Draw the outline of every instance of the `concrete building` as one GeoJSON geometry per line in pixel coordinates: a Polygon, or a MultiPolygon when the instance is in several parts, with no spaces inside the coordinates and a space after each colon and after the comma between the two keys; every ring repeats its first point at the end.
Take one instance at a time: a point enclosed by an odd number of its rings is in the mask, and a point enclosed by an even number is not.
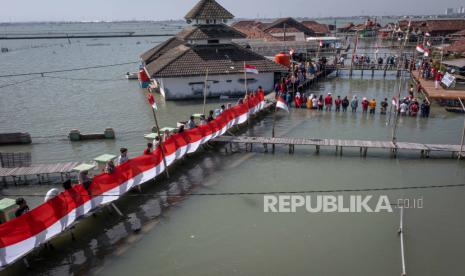
{"type": "Polygon", "coordinates": [[[191,25],[183,30],[174,37],[142,54],[141,59],[148,76],[157,84],[161,93],[167,100],[179,100],[203,97],[206,82],[207,84],[207,97],[234,96],[241,96],[245,94],[245,84],[246,80],[249,91],[256,90],[260,85],[267,91],[272,91],[274,84],[274,80],[287,70],[287,68],[232,42],[232,39],[246,38],[244,34],[226,24],[229,20],[233,19],[233,15],[214,0],[201,0],[185,17],[187,23],[191,25]],[[247,81],[244,72],[244,64],[255,66],[260,71],[258,75],[247,74],[247,81]],[[208,69],[208,82],[204,81],[208,69]]]}

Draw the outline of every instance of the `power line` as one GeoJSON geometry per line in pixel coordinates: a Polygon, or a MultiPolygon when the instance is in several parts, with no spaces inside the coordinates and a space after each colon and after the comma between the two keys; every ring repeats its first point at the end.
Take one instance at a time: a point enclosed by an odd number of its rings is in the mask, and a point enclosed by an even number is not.
{"type": "Polygon", "coordinates": [[[59,79],[64,80],[81,81],[100,81],[98,82],[108,81],[112,82],[113,81],[126,81],[126,79],[118,78],[120,79],[97,79],[79,78],[70,78],[66,77],[50,76],[43,76],[44,78],[59,79]]]}
{"type": "MultiPolygon", "coordinates": [[[[300,194],[328,193],[365,192],[388,191],[406,190],[427,189],[441,189],[452,188],[465,187],[465,184],[450,184],[448,185],[434,185],[416,186],[394,187],[370,188],[348,189],[315,190],[286,191],[277,191],[255,192],[235,192],[213,193],[187,193],[182,195],[176,194],[151,193],[124,194],[124,196],[136,197],[145,196],[173,197],[196,196],[231,196],[254,195],[277,195],[300,194]]],[[[25,196],[34,197],[44,197],[44,194],[5,194],[5,196],[10,196],[21,197],[25,196]]],[[[94,196],[98,196],[115,197],[115,195],[109,195],[101,194],[99,195],[91,195],[94,196]]],[[[89,196],[87,194],[79,196],[89,196]]],[[[72,196],[78,196],[78,194],[72,196]]]]}
{"type": "Polygon", "coordinates": [[[42,76],[46,74],[60,73],[67,72],[79,71],[84,70],[95,69],[111,67],[133,64],[139,63],[139,61],[132,61],[134,62],[117,63],[113,64],[101,65],[90,66],[86,67],[82,67],[67,69],[58,70],[50,71],[37,72],[21,73],[16,74],[0,75],[0,78],[12,77],[25,76],[36,75],[40,75],[42,76]]]}
{"type": "Polygon", "coordinates": [[[35,77],[37,78],[27,79],[29,80],[20,81],[12,83],[11,83],[4,85],[0,86],[0,90],[2,88],[4,88],[17,85],[25,83],[41,78],[42,77],[35,77]]]}

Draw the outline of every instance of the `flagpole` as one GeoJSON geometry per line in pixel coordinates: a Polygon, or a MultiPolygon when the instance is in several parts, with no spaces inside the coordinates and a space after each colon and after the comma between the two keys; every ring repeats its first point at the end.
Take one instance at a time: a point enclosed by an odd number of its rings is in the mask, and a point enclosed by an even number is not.
{"type": "MultiPolygon", "coordinates": [[[[397,121],[398,123],[398,113],[396,109],[395,111],[394,120],[394,124],[392,130],[392,142],[396,144],[397,121]]],[[[403,82],[403,71],[401,71],[401,75],[400,78],[398,95],[397,99],[397,103],[400,107],[399,102],[400,104],[400,96],[402,88],[403,82]]]]}
{"type": "Polygon", "coordinates": [[[208,67],[206,70],[206,74],[204,86],[204,94],[203,109],[203,113],[201,114],[206,115],[206,100],[207,96],[208,80],[208,67]]]}
{"type": "MultiPolygon", "coordinates": [[[[275,107],[273,115],[272,132],[272,138],[275,138],[275,132],[276,118],[277,108],[277,104],[278,102],[276,101],[275,107]]],[[[272,153],[276,152],[275,151],[275,143],[272,143],[272,153]]]]}
{"type": "Polygon", "coordinates": [[[246,67],[246,63],[244,60],[243,64],[244,72],[244,83],[245,91],[245,95],[247,95],[247,72],[246,67]]]}
{"type": "Polygon", "coordinates": [[[162,142],[160,132],[160,130],[156,114],[155,109],[151,106],[152,111],[155,123],[157,130],[157,134],[159,141],[159,145],[160,150],[163,160],[164,165],[167,178],[170,178],[167,165],[165,154],[162,146],[162,142]]]}

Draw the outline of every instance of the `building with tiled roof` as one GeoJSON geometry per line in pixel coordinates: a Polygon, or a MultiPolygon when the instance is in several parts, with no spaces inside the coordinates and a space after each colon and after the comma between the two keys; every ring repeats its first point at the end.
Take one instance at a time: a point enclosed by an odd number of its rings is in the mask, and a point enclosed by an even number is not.
{"type": "MultiPolygon", "coordinates": [[[[432,36],[446,36],[457,32],[465,29],[465,19],[436,19],[432,20],[419,20],[410,22],[411,30],[418,30],[422,33],[428,33],[432,36]]],[[[404,20],[400,20],[399,23],[400,28],[405,31],[410,21],[404,20]]]]}
{"type": "Polygon", "coordinates": [[[464,56],[465,58],[465,39],[461,39],[461,40],[456,41],[447,47],[444,48],[444,51],[447,53],[460,56],[464,56]]]}
{"type": "Polygon", "coordinates": [[[287,68],[252,51],[244,48],[232,42],[232,39],[241,39],[247,36],[240,31],[225,24],[234,16],[214,0],[202,0],[184,17],[190,25],[173,37],[142,54],[141,59],[146,73],[158,86],[162,95],[169,100],[177,100],[203,97],[206,82],[208,97],[230,96],[241,96],[245,94],[245,86],[246,82],[249,91],[256,90],[261,85],[267,92],[273,89],[275,79],[282,73],[286,72],[287,68]],[[259,71],[258,75],[244,74],[244,64],[256,66],[259,71]],[[204,81],[208,69],[208,82],[204,81]]]}
{"type": "Polygon", "coordinates": [[[310,29],[318,36],[325,36],[330,33],[330,30],[328,25],[319,23],[315,21],[302,21],[301,23],[305,26],[310,29]]]}
{"type": "Polygon", "coordinates": [[[306,41],[307,37],[327,36],[330,32],[329,25],[319,23],[315,21],[307,21],[299,22],[292,18],[280,18],[271,23],[266,23],[253,20],[245,20],[236,22],[231,26],[245,34],[246,34],[248,39],[257,39],[265,41],[306,41]]]}

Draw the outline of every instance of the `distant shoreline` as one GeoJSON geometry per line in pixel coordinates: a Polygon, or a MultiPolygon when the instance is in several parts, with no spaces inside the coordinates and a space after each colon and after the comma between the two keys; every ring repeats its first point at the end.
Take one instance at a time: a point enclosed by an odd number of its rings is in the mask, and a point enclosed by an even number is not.
{"type": "MultiPolygon", "coordinates": [[[[372,17],[383,19],[400,19],[404,18],[419,19],[461,19],[465,18],[465,16],[449,16],[437,14],[433,15],[369,15],[347,16],[319,17],[294,17],[295,19],[300,20],[344,20],[359,19],[374,18],[372,17]]],[[[80,21],[14,21],[10,22],[0,21],[0,25],[9,25],[32,24],[72,24],[81,23],[83,24],[114,23],[176,23],[180,22],[184,23],[186,21],[183,19],[172,19],[168,20],[100,20],[86,21],[88,20],[80,21]]],[[[237,18],[233,21],[248,20],[276,20],[278,17],[274,17],[270,18],[237,18]]]]}

